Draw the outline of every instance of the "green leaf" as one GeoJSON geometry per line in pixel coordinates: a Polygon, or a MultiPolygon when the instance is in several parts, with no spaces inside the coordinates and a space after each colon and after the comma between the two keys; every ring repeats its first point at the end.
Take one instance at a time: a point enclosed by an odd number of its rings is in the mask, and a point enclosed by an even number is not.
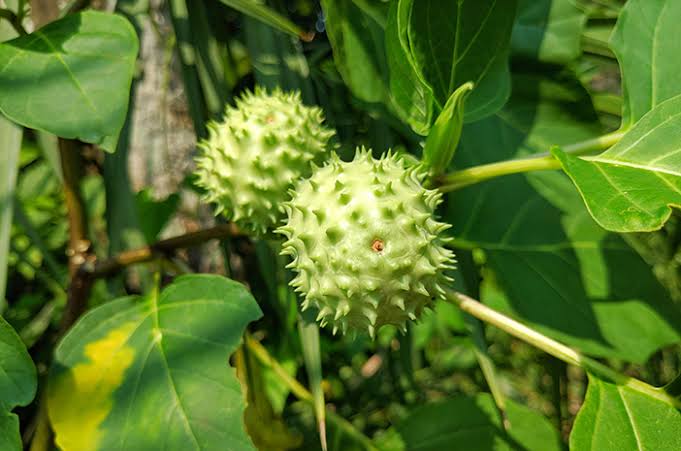
{"type": "Polygon", "coordinates": [[[588,450],[611,451],[631,450],[644,451],[650,450],[661,451],[675,451],[679,449],[679,437],[681,437],[681,414],[673,406],[629,388],[609,383],[590,375],[588,388],[585,401],[576,419],[570,438],[570,448],[576,450],[588,450]]]}
{"type": "Polygon", "coordinates": [[[264,4],[253,0],[219,0],[224,4],[240,12],[264,23],[278,30],[292,35],[296,37],[304,38],[307,40],[312,38],[299,27],[284,16],[278,13],[264,4]]]}
{"type": "Polygon", "coordinates": [[[587,18],[585,12],[571,0],[519,0],[518,12],[511,40],[511,47],[513,55],[520,56],[550,63],[565,64],[579,57],[581,53],[581,37],[587,18]]]}
{"type": "Polygon", "coordinates": [[[431,88],[420,80],[410,55],[407,33],[408,11],[409,3],[402,1],[394,1],[391,5],[385,32],[385,48],[389,70],[390,105],[397,115],[403,120],[407,122],[416,133],[426,135],[430,127],[434,111],[434,100],[431,88]]]}
{"type": "Polygon", "coordinates": [[[400,437],[406,451],[416,450],[421,451],[493,450],[499,451],[512,449],[507,441],[500,417],[491,396],[487,394],[480,394],[473,398],[461,396],[441,402],[424,405],[414,410],[400,423],[395,428],[400,437]]]}
{"type": "Polygon", "coordinates": [[[298,329],[300,336],[303,357],[311,391],[314,399],[313,404],[319,432],[321,445],[323,449],[327,449],[326,424],[326,415],[324,394],[322,385],[323,379],[320,346],[320,340],[319,329],[312,311],[307,312],[301,312],[298,318],[298,329]]]}
{"type": "Polygon", "coordinates": [[[561,440],[558,432],[552,424],[541,414],[529,408],[510,399],[506,399],[506,408],[505,412],[508,425],[508,434],[517,443],[521,444],[524,451],[562,451],[562,447],[561,440]]]}
{"type": "Polygon", "coordinates": [[[426,141],[423,157],[424,164],[430,169],[432,174],[438,175],[445,171],[453,157],[459,141],[464,119],[464,102],[473,89],[473,83],[465,83],[459,87],[452,94],[431,129],[426,141]]]}
{"type": "Polygon", "coordinates": [[[23,130],[4,117],[0,115],[0,149],[3,149],[4,155],[0,160],[0,315],[4,309],[5,303],[5,292],[7,276],[9,244],[11,233],[13,204],[15,196],[15,188],[23,130]]]}
{"type": "Polygon", "coordinates": [[[554,153],[579,190],[592,216],[603,227],[609,230],[623,232],[656,230],[662,227],[672,213],[671,206],[681,207],[681,151],[678,140],[678,130],[681,125],[681,96],[677,96],[657,106],[637,122],[616,145],[599,155],[592,157],[574,157],[554,148],[554,153]]]}
{"type": "Polygon", "coordinates": [[[509,399],[506,414],[508,432],[504,430],[500,416],[492,398],[489,394],[483,393],[473,397],[459,396],[445,401],[423,405],[412,411],[407,417],[380,438],[379,449],[393,450],[398,449],[406,451],[415,450],[423,451],[490,450],[496,451],[518,449],[516,445],[521,445],[524,451],[561,451],[560,439],[556,430],[542,415],[509,399]]]}
{"type": "Polygon", "coordinates": [[[508,62],[508,52],[517,0],[459,0],[455,2],[448,0],[399,0],[405,4],[408,20],[406,24],[409,49],[418,75],[433,91],[437,103],[441,109],[453,92],[464,83],[471,81],[477,87],[468,99],[465,118],[467,123],[495,113],[506,101],[510,92],[510,80],[508,62]]]}
{"type": "Polygon", "coordinates": [[[351,0],[321,0],[325,16],[326,31],[333,50],[334,59],[337,68],[346,83],[355,96],[364,101],[376,103],[385,101],[388,95],[385,77],[388,71],[384,42],[386,9],[381,16],[382,22],[376,20],[376,15],[367,14],[351,0]]]}
{"type": "Polygon", "coordinates": [[[20,338],[4,319],[0,316],[0,449],[10,451],[18,451],[22,449],[18,417],[10,412],[14,407],[27,405],[33,400],[37,387],[37,376],[35,367],[25,347],[20,338]]]}
{"type": "MultiPolygon", "coordinates": [[[[582,201],[565,175],[557,172],[536,172],[531,174],[502,177],[462,189],[449,195],[445,218],[453,225],[452,232],[457,246],[484,249],[488,272],[481,297],[485,303],[589,354],[620,358],[635,362],[643,362],[660,347],[680,341],[681,315],[654,275],[651,268],[619,235],[606,232],[592,220],[582,201]]],[[[586,93],[575,81],[572,85],[549,78],[518,74],[514,80],[514,94],[507,106],[495,116],[464,127],[455,162],[459,166],[471,166],[545,151],[551,147],[590,138],[599,133],[586,93]]]]}
{"type": "Polygon", "coordinates": [[[160,234],[177,209],[180,198],[177,193],[173,193],[161,200],[154,199],[152,192],[148,187],[135,194],[135,204],[140,224],[141,229],[147,242],[151,243],[157,240],[160,234]]]}
{"type": "Polygon", "coordinates": [[[190,275],[178,278],[160,293],[141,298],[127,297],[100,306],[83,316],[57,347],[48,385],[48,409],[59,447],[71,451],[88,451],[130,449],[211,450],[223,449],[226,443],[238,450],[254,449],[244,430],[244,402],[239,383],[228,363],[228,357],[235,350],[248,323],[262,315],[254,299],[242,285],[220,276],[208,275],[190,275]]]}
{"type": "Polygon", "coordinates": [[[92,11],[70,15],[28,35],[0,44],[0,91],[4,92],[0,99],[0,110],[14,121],[28,127],[49,132],[65,138],[72,138],[98,144],[107,151],[113,151],[126,116],[130,88],[138,46],[138,42],[134,29],[122,16],[92,11]]]}
{"type": "Polygon", "coordinates": [[[668,99],[681,94],[681,72],[678,66],[679,17],[681,17],[681,2],[674,0],[629,0],[621,11],[614,31],[611,37],[610,44],[621,66],[624,98],[622,128],[628,128],[654,107],[668,99]]]}

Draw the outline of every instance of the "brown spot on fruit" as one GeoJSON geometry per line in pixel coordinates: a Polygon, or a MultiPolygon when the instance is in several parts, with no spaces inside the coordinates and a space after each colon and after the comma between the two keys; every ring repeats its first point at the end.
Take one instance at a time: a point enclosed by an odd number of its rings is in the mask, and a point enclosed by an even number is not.
{"type": "Polygon", "coordinates": [[[374,239],[371,246],[373,251],[379,253],[383,251],[385,247],[385,245],[383,241],[379,239],[374,239]]]}

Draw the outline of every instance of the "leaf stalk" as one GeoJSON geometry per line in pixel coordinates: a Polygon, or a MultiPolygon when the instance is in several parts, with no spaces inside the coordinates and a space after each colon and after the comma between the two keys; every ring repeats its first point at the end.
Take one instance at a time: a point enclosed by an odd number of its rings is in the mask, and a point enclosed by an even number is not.
{"type": "MultiPolygon", "coordinates": [[[[527,157],[481,165],[452,172],[439,178],[439,190],[443,192],[450,192],[497,177],[540,170],[552,170],[561,168],[560,162],[549,153],[541,153],[527,157]]],[[[594,138],[561,147],[566,153],[578,155],[605,150],[618,142],[624,135],[625,131],[617,131],[594,138]]]]}

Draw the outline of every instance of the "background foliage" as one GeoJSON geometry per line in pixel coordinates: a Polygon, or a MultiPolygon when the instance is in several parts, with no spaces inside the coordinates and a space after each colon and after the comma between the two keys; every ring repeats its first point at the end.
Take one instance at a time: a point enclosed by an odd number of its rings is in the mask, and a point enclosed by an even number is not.
{"type": "Polygon", "coordinates": [[[0,0],[0,245],[0,450],[65,450],[161,449],[362,450],[675,450],[681,448],[681,359],[681,220],[675,207],[681,206],[681,72],[676,51],[681,4],[675,0],[297,0],[293,1],[189,0],[48,1],[0,0]],[[452,295],[452,303],[440,302],[403,335],[386,326],[373,341],[366,336],[334,336],[314,323],[315,313],[301,314],[277,240],[249,238],[203,204],[191,174],[196,141],[206,136],[205,124],[244,90],[258,86],[300,91],[306,104],[322,106],[329,126],[337,129],[338,154],[347,159],[362,144],[378,155],[390,149],[422,159],[430,170],[431,184],[448,194],[439,214],[447,222],[459,262],[454,289],[483,303],[452,295]],[[507,316],[487,315],[485,305],[507,316]]]}

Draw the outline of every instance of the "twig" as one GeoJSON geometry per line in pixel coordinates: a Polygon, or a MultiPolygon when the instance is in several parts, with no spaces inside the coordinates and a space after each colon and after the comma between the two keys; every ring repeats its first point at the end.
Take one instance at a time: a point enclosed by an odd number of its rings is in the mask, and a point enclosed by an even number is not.
{"type": "Polygon", "coordinates": [[[681,408],[681,401],[669,395],[663,390],[652,386],[644,382],[620,373],[592,358],[588,357],[569,347],[546,336],[505,315],[492,309],[462,293],[447,289],[447,299],[455,303],[463,311],[510,334],[543,351],[567,363],[580,367],[598,377],[619,385],[625,386],[677,408],[681,408]]]}
{"type": "Polygon", "coordinates": [[[90,291],[91,282],[89,278],[82,276],[80,268],[90,257],[91,244],[88,238],[87,215],[85,209],[85,205],[80,192],[80,181],[82,174],[82,162],[80,152],[80,143],[72,140],[60,139],[59,146],[61,162],[64,180],[64,190],[69,222],[69,246],[67,252],[69,259],[69,269],[70,283],[68,289],[67,303],[60,327],[63,334],[85,310],[90,291]]]}
{"type": "Polygon", "coordinates": [[[26,29],[23,26],[21,22],[22,21],[21,17],[12,11],[8,9],[0,8],[0,18],[8,21],[17,33],[21,36],[28,34],[26,29]]]}
{"type": "Polygon", "coordinates": [[[82,267],[82,272],[92,279],[106,277],[112,275],[130,265],[150,261],[160,256],[167,256],[178,249],[196,246],[212,239],[220,239],[229,237],[242,236],[242,232],[233,224],[222,224],[210,228],[197,231],[162,240],[145,247],[122,252],[112,257],[99,262],[89,262],[82,267]]]}

